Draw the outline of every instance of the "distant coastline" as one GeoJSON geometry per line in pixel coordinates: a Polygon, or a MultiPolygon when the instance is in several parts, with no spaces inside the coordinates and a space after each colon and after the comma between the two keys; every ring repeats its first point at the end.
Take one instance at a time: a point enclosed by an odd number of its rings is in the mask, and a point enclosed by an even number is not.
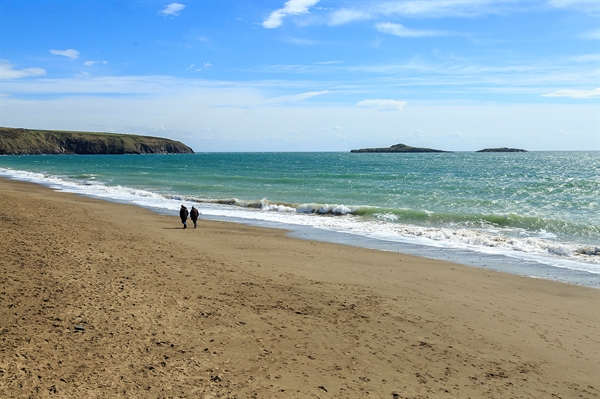
{"type": "Polygon", "coordinates": [[[193,149],[178,141],[163,138],[125,134],[68,131],[38,130],[19,128],[0,127],[0,155],[32,155],[55,154],[168,154],[193,153],[193,149]]]}

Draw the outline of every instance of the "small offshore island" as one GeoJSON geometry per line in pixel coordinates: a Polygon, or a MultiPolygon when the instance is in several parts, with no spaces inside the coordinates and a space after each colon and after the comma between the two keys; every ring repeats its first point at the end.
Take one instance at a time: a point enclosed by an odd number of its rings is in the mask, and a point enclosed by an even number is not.
{"type": "Polygon", "coordinates": [[[189,147],[178,141],[163,138],[125,134],[46,130],[36,130],[17,128],[0,127],[0,155],[32,155],[55,154],[182,154],[195,152],[189,147]]]}
{"type": "Polygon", "coordinates": [[[390,146],[389,148],[369,148],[353,150],[349,151],[352,153],[433,153],[443,153],[449,151],[445,151],[427,148],[421,148],[408,146],[404,144],[398,144],[390,146]]]}
{"type": "MultiPolygon", "coordinates": [[[[403,144],[397,144],[391,146],[387,148],[368,148],[351,150],[350,153],[447,153],[451,151],[446,151],[428,148],[413,147],[403,144]]],[[[523,149],[511,148],[503,147],[501,148],[488,148],[476,151],[477,152],[529,152],[523,149]]]]}
{"type": "Polygon", "coordinates": [[[477,152],[528,152],[528,151],[523,149],[511,148],[504,147],[500,148],[488,148],[476,151],[477,152]]]}

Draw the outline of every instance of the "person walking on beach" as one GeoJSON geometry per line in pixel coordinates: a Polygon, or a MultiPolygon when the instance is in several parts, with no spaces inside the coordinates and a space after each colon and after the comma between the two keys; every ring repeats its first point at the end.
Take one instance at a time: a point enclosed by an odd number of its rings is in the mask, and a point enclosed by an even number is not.
{"type": "Polygon", "coordinates": [[[187,228],[187,223],[188,213],[189,215],[187,208],[183,205],[181,205],[180,212],[180,217],[183,224],[183,229],[187,228]]]}
{"type": "Polygon", "coordinates": [[[190,218],[192,221],[195,229],[197,226],[197,221],[199,214],[199,212],[193,205],[190,211],[190,218]]]}

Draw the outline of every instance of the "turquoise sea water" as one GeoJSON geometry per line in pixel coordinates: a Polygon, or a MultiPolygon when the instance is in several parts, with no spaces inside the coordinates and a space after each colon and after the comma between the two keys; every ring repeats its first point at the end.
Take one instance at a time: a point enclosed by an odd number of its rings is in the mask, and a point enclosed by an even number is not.
{"type": "Polygon", "coordinates": [[[582,152],[475,153],[461,152],[436,154],[280,153],[203,153],[182,155],[0,156],[0,175],[41,183],[63,190],[114,200],[124,201],[166,212],[176,211],[181,203],[196,204],[205,217],[220,218],[315,228],[321,231],[343,233],[373,241],[402,243],[425,248],[442,248],[446,251],[475,254],[486,263],[491,256],[501,256],[533,265],[538,264],[591,275],[592,279],[600,274],[600,152],[582,152]]]}

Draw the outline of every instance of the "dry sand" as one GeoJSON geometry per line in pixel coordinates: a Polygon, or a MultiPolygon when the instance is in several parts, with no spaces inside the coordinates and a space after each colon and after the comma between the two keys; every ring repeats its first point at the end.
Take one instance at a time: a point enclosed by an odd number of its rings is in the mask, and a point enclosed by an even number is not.
{"type": "Polygon", "coordinates": [[[25,183],[0,180],[0,397],[5,398],[368,398],[599,398],[600,381],[600,290],[510,275],[404,255],[287,238],[283,231],[226,223],[201,221],[198,229],[182,229],[177,217],[156,214],[137,207],[98,201],[25,183]]]}

